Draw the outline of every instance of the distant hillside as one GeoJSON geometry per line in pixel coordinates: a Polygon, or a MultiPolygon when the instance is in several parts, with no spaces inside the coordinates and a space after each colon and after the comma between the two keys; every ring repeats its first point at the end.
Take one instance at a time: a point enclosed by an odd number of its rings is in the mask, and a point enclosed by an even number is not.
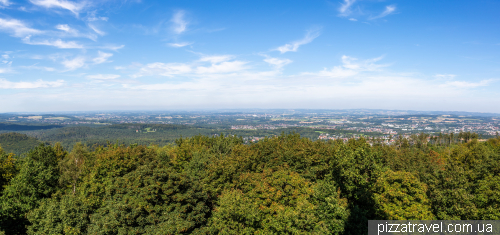
{"type": "Polygon", "coordinates": [[[6,133],[0,134],[0,145],[4,150],[5,152],[10,153],[15,153],[16,155],[20,155],[27,152],[35,147],[41,143],[41,142],[36,139],[37,138],[26,136],[28,135],[12,132],[8,133],[6,133]]]}
{"type": "Polygon", "coordinates": [[[47,129],[60,128],[64,126],[58,125],[26,125],[20,124],[4,123],[0,123],[0,131],[24,131],[43,130],[47,129]]]}

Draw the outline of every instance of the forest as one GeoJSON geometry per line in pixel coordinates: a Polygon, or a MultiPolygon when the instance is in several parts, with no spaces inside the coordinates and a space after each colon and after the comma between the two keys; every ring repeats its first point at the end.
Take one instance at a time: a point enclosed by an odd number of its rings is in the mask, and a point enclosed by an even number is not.
{"type": "Polygon", "coordinates": [[[216,136],[199,135],[188,138],[179,138],[171,145],[110,144],[91,147],[78,142],[68,151],[59,143],[50,144],[42,143],[32,149],[23,158],[0,149],[0,234],[367,234],[367,221],[375,219],[416,220],[500,220],[500,136],[481,142],[475,134],[448,135],[430,138],[423,134],[409,138],[397,138],[394,144],[388,145],[374,139],[351,139],[347,141],[314,141],[295,133],[284,133],[255,143],[245,143],[241,137],[220,135],[216,136]]]}
{"type": "Polygon", "coordinates": [[[197,135],[203,135],[210,136],[224,134],[225,136],[234,135],[246,138],[251,137],[277,136],[283,132],[288,133],[295,132],[301,134],[301,136],[317,140],[320,133],[327,133],[333,135],[341,135],[352,136],[353,134],[362,135],[380,136],[380,133],[358,133],[355,131],[324,129],[316,129],[304,127],[296,127],[267,130],[266,129],[248,130],[219,129],[209,126],[198,126],[171,124],[136,124],[117,124],[102,126],[72,126],[60,127],[52,125],[53,128],[35,129],[40,127],[31,126],[32,130],[28,130],[24,125],[17,125],[19,130],[16,132],[8,132],[0,134],[0,144],[5,150],[12,151],[18,155],[24,154],[30,149],[37,145],[32,143],[42,143],[54,144],[58,142],[69,152],[75,144],[79,142],[92,148],[93,150],[94,146],[106,146],[110,144],[123,144],[128,146],[132,144],[147,145],[154,145],[163,146],[174,143],[176,139],[183,137],[191,137],[197,135]]]}

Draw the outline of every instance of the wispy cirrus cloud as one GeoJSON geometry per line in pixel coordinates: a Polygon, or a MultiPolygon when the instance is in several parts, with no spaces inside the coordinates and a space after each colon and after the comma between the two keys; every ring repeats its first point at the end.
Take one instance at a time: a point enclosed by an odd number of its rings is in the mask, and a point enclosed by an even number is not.
{"type": "Polygon", "coordinates": [[[214,55],[210,56],[203,56],[199,59],[190,63],[165,63],[157,62],[148,64],[141,67],[139,72],[132,75],[133,79],[144,76],[158,76],[173,77],[179,75],[187,76],[188,75],[196,77],[209,74],[224,74],[243,71],[248,69],[248,62],[244,61],[234,60],[234,56],[230,55],[214,55]]]}
{"type": "Polygon", "coordinates": [[[60,39],[49,41],[50,40],[32,41],[30,40],[30,36],[26,36],[22,41],[26,44],[33,45],[41,45],[52,46],[63,49],[80,49],[84,48],[84,46],[74,41],[63,41],[60,39]]]}
{"type": "Polygon", "coordinates": [[[200,74],[206,74],[225,73],[241,71],[247,69],[246,65],[247,63],[248,62],[240,61],[223,61],[225,62],[215,63],[209,66],[200,66],[196,68],[196,72],[200,74]]]}
{"type": "MultiPolygon", "coordinates": [[[[56,35],[62,37],[75,37],[77,38],[82,37],[90,39],[94,41],[96,41],[97,37],[98,36],[90,32],[88,33],[82,33],[77,30],[66,24],[59,24],[55,26],[55,28],[63,32],[57,33],[59,32],[47,32],[47,34],[52,35],[56,35]]],[[[97,32],[89,26],[89,28],[95,32],[97,32]]],[[[103,35],[101,31],[97,34],[103,35]]]]}
{"type": "Polygon", "coordinates": [[[146,65],[141,68],[139,72],[131,76],[134,78],[145,76],[156,76],[154,75],[161,76],[172,77],[175,75],[177,75],[189,73],[193,70],[190,65],[182,63],[168,63],[154,62],[156,63],[151,63],[146,65]]]}
{"type": "Polygon", "coordinates": [[[20,66],[20,68],[26,69],[30,69],[46,71],[51,72],[55,71],[57,70],[51,67],[41,66],[37,66],[37,64],[33,64],[35,65],[27,66],[20,66]]]}
{"type": "Polygon", "coordinates": [[[372,71],[377,71],[384,67],[390,66],[387,64],[377,64],[383,57],[379,57],[361,61],[356,58],[344,55],[341,57],[342,65],[338,66],[334,66],[333,68],[329,69],[325,68],[321,71],[314,73],[307,72],[302,75],[311,75],[323,77],[338,78],[343,78],[353,76],[358,74],[361,72],[372,71]]]}
{"type": "MultiPolygon", "coordinates": [[[[101,64],[107,62],[111,62],[107,59],[114,55],[111,53],[107,53],[100,51],[98,51],[98,53],[97,57],[91,58],[83,56],[79,56],[75,57],[72,59],[63,59],[61,63],[64,67],[66,67],[67,71],[71,71],[79,68],[86,67],[87,67],[89,62],[94,64],[101,64]]],[[[59,59],[57,57],[53,59],[55,60],[59,59]]]]}
{"type": "Polygon", "coordinates": [[[437,74],[433,76],[437,77],[436,78],[448,79],[452,79],[457,76],[453,74],[437,74]]]}
{"type": "Polygon", "coordinates": [[[86,1],[82,1],[78,3],[72,2],[73,1],[61,0],[30,0],[31,3],[38,6],[46,8],[61,8],[70,11],[76,15],[77,16],[78,16],[80,11],[86,6],[86,1]]]}
{"type": "Polygon", "coordinates": [[[58,29],[66,32],[70,32],[72,30],[69,25],[65,24],[58,24],[60,25],[56,25],[56,29],[58,29]]]}
{"type": "Polygon", "coordinates": [[[100,49],[104,49],[109,50],[116,51],[125,47],[125,45],[107,45],[98,47],[100,49]]]}
{"type": "Polygon", "coordinates": [[[12,4],[8,1],[10,0],[0,0],[0,8],[9,6],[10,5],[12,4]]]}
{"type": "Polygon", "coordinates": [[[204,62],[209,62],[213,64],[222,62],[230,60],[234,58],[234,56],[230,55],[215,55],[211,56],[202,56],[199,60],[199,61],[204,62]]]}
{"type": "Polygon", "coordinates": [[[86,78],[93,80],[113,80],[118,78],[122,76],[114,74],[96,74],[94,75],[87,75],[86,78]]]}
{"type": "Polygon", "coordinates": [[[293,62],[292,60],[288,59],[275,58],[271,57],[266,57],[266,59],[264,59],[264,61],[272,66],[276,69],[280,69],[284,67],[284,66],[293,62]]]}
{"type": "Polygon", "coordinates": [[[108,61],[108,59],[112,56],[114,55],[111,53],[107,53],[100,51],[98,51],[98,56],[92,60],[96,64],[100,64],[108,61]]]}
{"type": "Polygon", "coordinates": [[[308,30],[304,38],[290,43],[286,44],[275,49],[274,50],[280,51],[281,54],[291,51],[296,52],[301,45],[303,45],[307,44],[311,42],[320,35],[320,28],[313,28],[315,29],[308,30]]]}
{"type": "MultiPolygon", "coordinates": [[[[6,53],[1,56],[1,63],[3,64],[10,65],[8,66],[12,65],[12,61],[10,56],[9,53],[9,52],[6,53]]],[[[2,70],[5,71],[7,70],[2,70]]]]}
{"type": "Polygon", "coordinates": [[[107,33],[99,29],[94,25],[92,24],[88,24],[88,27],[93,30],[93,31],[101,36],[107,35],[105,34],[107,33]]]}
{"type": "Polygon", "coordinates": [[[11,36],[21,38],[23,43],[31,45],[43,45],[52,46],[63,49],[74,48],[84,48],[84,46],[77,42],[73,41],[64,41],[61,39],[52,39],[53,38],[62,37],[74,37],[78,38],[81,37],[88,38],[95,41],[97,37],[95,34],[89,33],[82,33],[66,24],[59,24],[54,27],[60,31],[48,30],[41,30],[33,28],[29,26],[24,22],[16,19],[8,19],[0,18],[0,30],[11,34],[11,36]],[[38,39],[34,40],[34,37],[40,38],[41,37],[52,37],[51,39],[38,39]]]}
{"type": "Polygon", "coordinates": [[[42,34],[44,32],[43,31],[32,28],[28,26],[23,22],[19,20],[15,19],[6,19],[0,18],[0,30],[9,32],[10,33],[15,37],[24,37],[30,35],[38,34],[42,34]]]}
{"type": "Polygon", "coordinates": [[[79,56],[73,59],[69,60],[63,60],[61,63],[69,70],[74,70],[85,66],[86,65],[86,61],[85,57],[79,56]]]}
{"type": "Polygon", "coordinates": [[[171,21],[173,24],[172,28],[173,32],[177,34],[181,34],[187,30],[187,26],[189,22],[185,19],[185,11],[181,10],[180,10],[176,12],[175,12],[171,20],[171,21]]]}
{"type": "Polygon", "coordinates": [[[340,16],[346,16],[350,14],[351,13],[350,9],[352,5],[357,1],[355,0],[344,0],[344,1],[341,5],[338,10],[340,16]]]}
{"type": "Polygon", "coordinates": [[[168,45],[172,47],[179,48],[191,45],[194,43],[186,42],[181,42],[179,43],[168,43],[168,45]]]}
{"type": "Polygon", "coordinates": [[[0,89],[25,89],[44,88],[59,87],[63,85],[64,84],[64,80],[51,81],[47,81],[39,80],[32,82],[13,82],[3,79],[0,78],[0,89]]]}
{"type": "Polygon", "coordinates": [[[382,18],[390,14],[391,14],[396,11],[396,6],[394,5],[388,5],[390,6],[386,6],[385,10],[380,14],[374,17],[371,17],[370,20],[381,18],[382,18]]]}
{"type": "Polygon", "coordinates": [[[203,56],[197,61],[204,62],[209,62],[211,66],[196,66],[196,73],[201,74],[208,74],[225,73],[241,71],[247,69],[246,65],[248,62],[233,60],[234,56],[230,55],[217,55],[213,56],[203,56]]]}

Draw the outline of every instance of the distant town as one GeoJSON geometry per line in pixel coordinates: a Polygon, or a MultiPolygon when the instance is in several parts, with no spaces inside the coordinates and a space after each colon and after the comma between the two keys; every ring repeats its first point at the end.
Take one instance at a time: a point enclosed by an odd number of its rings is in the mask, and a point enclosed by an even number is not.
{"type": "MultiPolygon", "coordinates": [[[[249,131],[268,130],[274,130],[286,128],[305,128],[318,129],[318,140],[357,138],[362,136],[377,137],[388,142],[395,136],[407,137],[413,134],[425,133],[431,135],[467,132],[477,133],[484,139],[496,136],[500,131],[500,114],[493,114],[458,112],[427,112],[380,110],[218,110],[216,111],[175,111],[99,112],[58,113],[8,113],[0,114],[0,122],[6,124],[43,125],[78,126],[84,125],[89,126],[102,126],[116,124],[128,124],[132,123],[149,124],[177,124],[224,130],[245,130],[249,131]],[[334,130],[338,132],[325,132],[325,130],[334,130]]],[[[250,141],[257,141],[266,136],[254,136],[244,138],[250,141]]],[[[0,130],[5,133],[8,130],[0,130]]]]}

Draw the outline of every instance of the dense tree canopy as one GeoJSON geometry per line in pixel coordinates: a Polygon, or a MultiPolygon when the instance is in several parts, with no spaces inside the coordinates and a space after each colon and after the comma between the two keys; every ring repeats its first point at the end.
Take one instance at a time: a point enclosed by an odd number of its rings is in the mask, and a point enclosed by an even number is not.
{"type": "Polygon", "coordinates": [[[108,144],[91,150],[83,144],[76,144],[68,154],[60,145],[40,145],[30,151],[26,157],[19,158],[0,149],[0,181],[1,185],[0,230],[8,234],[254,234],[366,234],[368,219],[471,219],[500,219],[500,138],[479,142],[474,135],[461,136],[462,141],[446,144],[423,135],[397,140],[395,145],[385,145],[375,140],[352,139],[345,143],[341,141],[312,141],[297,134],[283,134],[252,144],[244,144],[241,138],[233,136],[198,136],[176,140],[175,144],[162,147],[154,146],[108,144]]]}

